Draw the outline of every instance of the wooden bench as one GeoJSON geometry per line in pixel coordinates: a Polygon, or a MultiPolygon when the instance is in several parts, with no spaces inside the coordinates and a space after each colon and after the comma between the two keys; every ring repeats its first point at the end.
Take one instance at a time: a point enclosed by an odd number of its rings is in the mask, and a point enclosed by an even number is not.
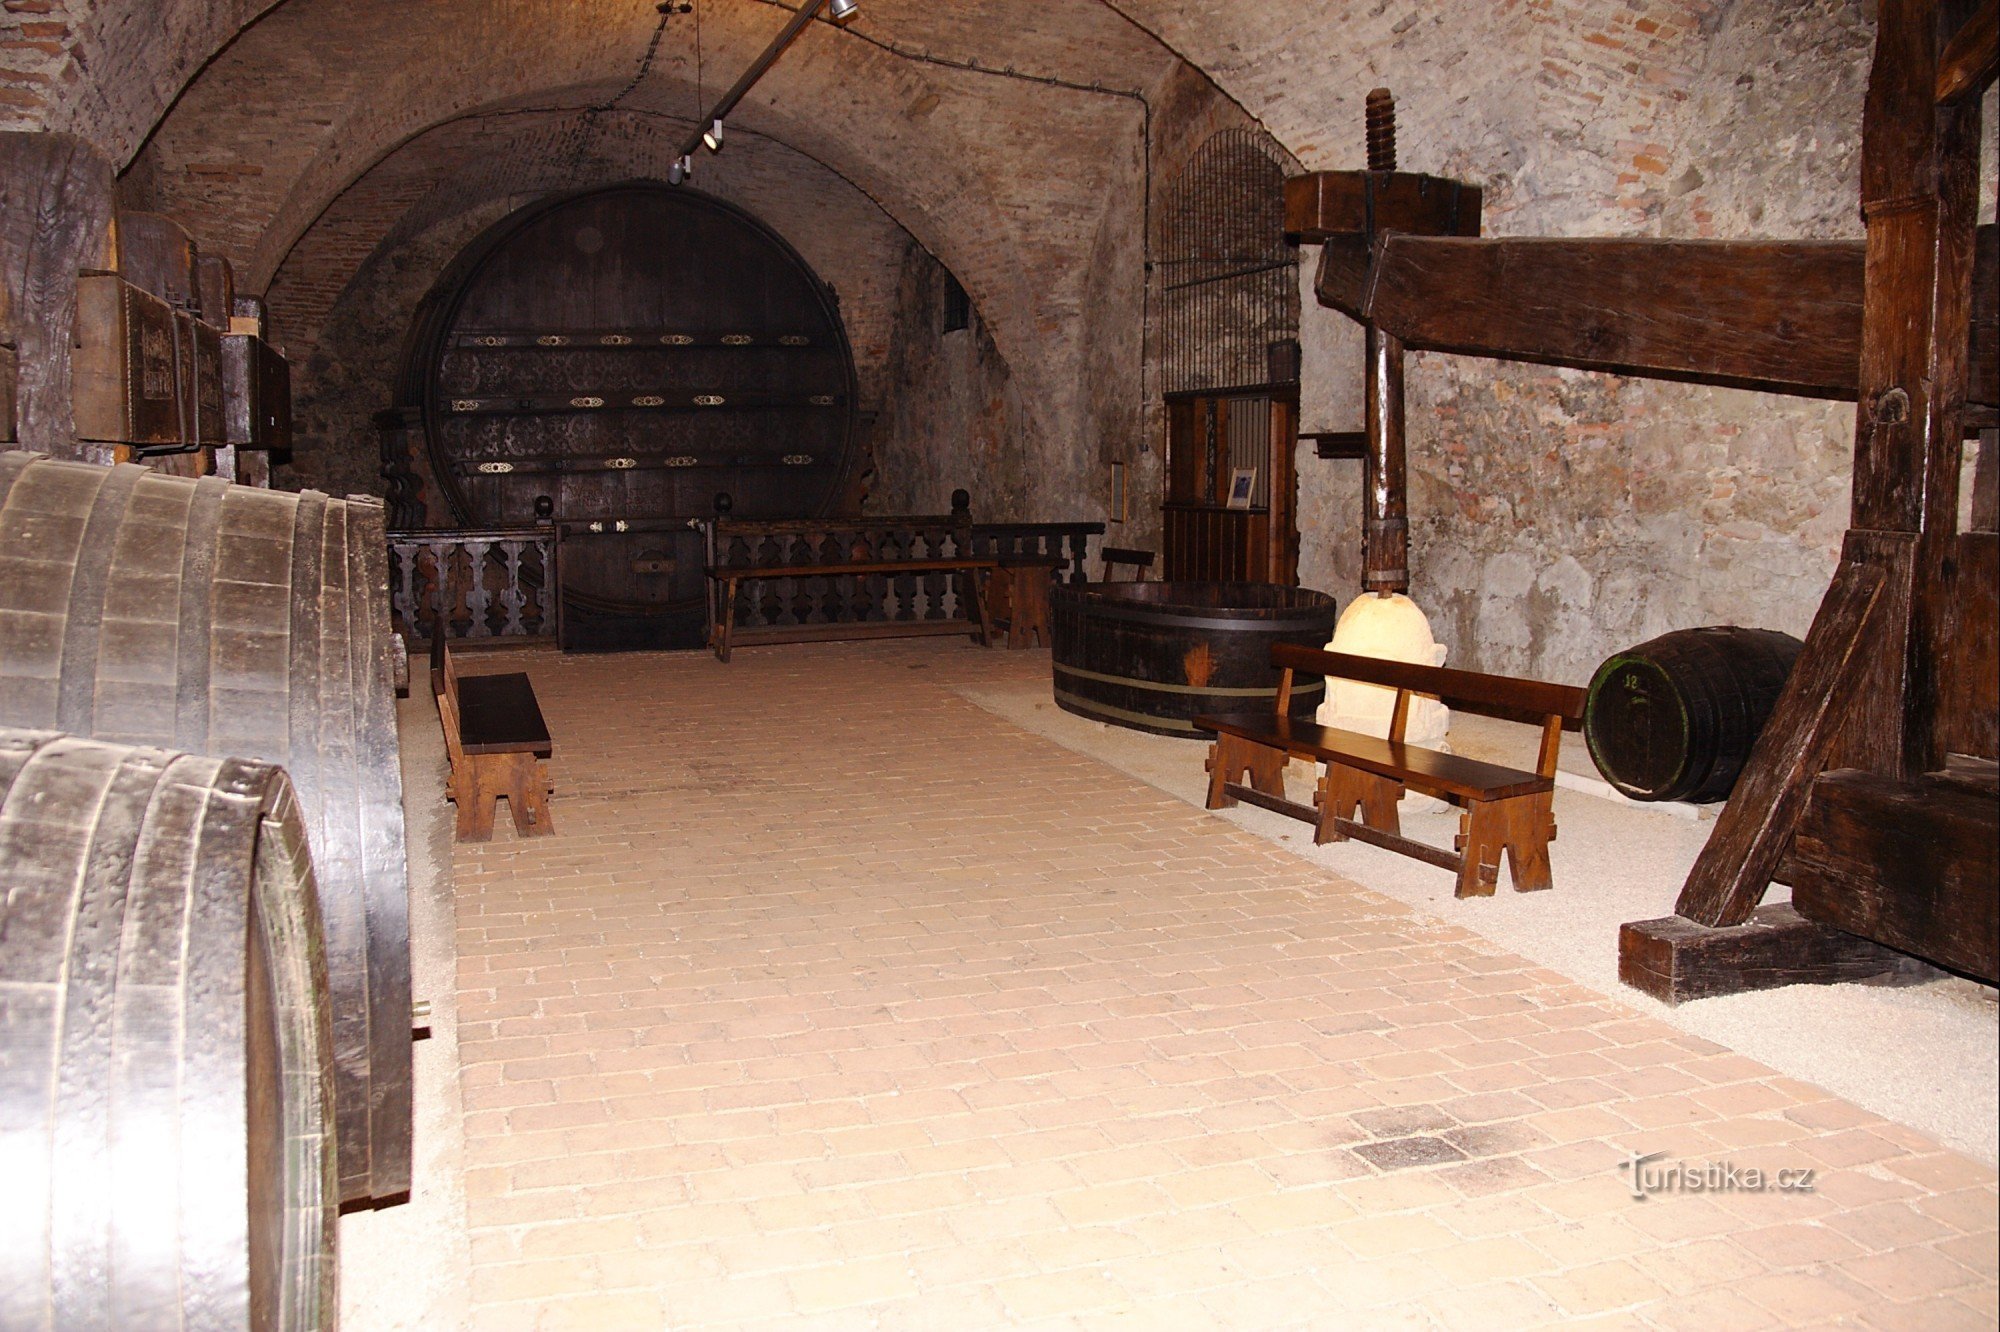
{"type": "Polygon", "coordinates": [[[491,839],[498,798],[505,796],[518,836],[546,836],[556,832],[548,799],[550,785],[546,762],[552,755],[552,741],[528,676],[519,672],[461,676],[442,635],[433,632],[431,674],[450,762],[447,796],[457,805],[456,838],[461,841],[485,841],[491,839]]]}
{"type": "Polygon", "coordinates": [[[1503,849],[1518,891],[1552,887],[1548,848],[1555,835],[1552,800],[1561,733],[1581,728],[1586,691],[1576,687],[1320,651],[1282,642],[1270,650],[1282,676],[1273,714],[1198,717],[1193,725],[1217,735],[1210,752],[1208,809],[1227,807],[1239,799],[1315,824],[1315,844],[1354,838],[1456,871],[1458,898],[1494,893],[1503,849]],[[1415,694],[1431,695],[1465,712],[1540,723],[1542,733],[1537,767],[1531,772],[1436,751],[1403,742],[1411,698],[1415,694]],[[1388,739],[1315,724],[1287,716],[1295,671],[1395,688],[1396,697],[1388,739]],[[1397,804],[1408,788],[1461,806],[1460,831],[1453,852],[1407,838],[1400,830],[1397,804]],[[1313,808],[1286,799],[1283,785],[1284,764],[1292,754],[1324,764],[1313,808]]]}
{"type": "Polygon", "coordinates": [[[736,645],[967,633],[984,645],[991,640],[985,586],[1000,563],[998,554],[973,555],[971,522],[961,491],[950,514],[804,520],[745,520],[721,514],[709,525],[710,646],[725,663],[736,645]],[[739,595],[746,584],[777,583],[767,593],[739,595]]]}

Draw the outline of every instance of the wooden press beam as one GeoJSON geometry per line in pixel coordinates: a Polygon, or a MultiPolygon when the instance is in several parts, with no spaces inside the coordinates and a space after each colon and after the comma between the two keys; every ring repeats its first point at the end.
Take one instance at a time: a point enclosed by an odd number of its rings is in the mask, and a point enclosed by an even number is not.
{"type": "Polygon", "coordinates": [[[1982,93],[1985,85],[1993,79],[2000,68],[2000,9],[1988,1],[1975,9],[1945,46],[1939,59],[1934,91],[1936,103],[1943,105],[1982,93]]]}
{"type": "Polygon", "coordinates": [[[1864,243],[1835,241],[1697,241],[1638,239],[1488,239],[1392,234],[1381,238],[1364,261],[1353,244],[1327,245],[1316,282],[1320,301],[1399,337],[1409,347],[1826,397],[1854,397],[1861,340],[1865,258],[1864,243]]]}

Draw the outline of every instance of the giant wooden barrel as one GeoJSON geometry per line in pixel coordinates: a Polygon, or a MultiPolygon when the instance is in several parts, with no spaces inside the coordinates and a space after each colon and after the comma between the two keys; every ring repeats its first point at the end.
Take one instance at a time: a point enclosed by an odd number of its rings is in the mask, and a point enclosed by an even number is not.
{"type": "Polygon", "coordinates": [[[1802,643],[1782,632],[1734,627],[1708,627],[1671,632],[1610,656],[1597,670],[1589,686],[1584,722],[1585,741],[1599,770],[1614,787],[1634,800],[1705,802],[1726,800],[1790,673],[1802,643]]]}
{"type": "Polygon", "coordinates": [[[44,732],[0,730],[0,1179],[0,1326],[12,1332],[166,1332],[330,1329],[336,1320],[336,1184],[331,1134],[332,1054],[317,904],[303,825],[284,772],[271,765],[126,746],[44,732]]]}
{"type": "Polygon", "coordinates": [[[0,454],[0,723],[282,764],[295,784],[316,863],[335,1023],[341,1190],[346,1199],[393,1196],[409,1189],[412,1110],[408,896],[382,512],[379,504],[161,476],[135,465],[110,467],[0,454]]]}
{"type": "MultiPolygon", "coordinates": [[[[1280,641],[1319,649],[1330,639],[1337,613],[1335,598],[1321,591],[1277,584],[1236,582],[1136,582],[1055,586],[1051,591],[1050,623],[1055,702],[1066,711],[1132,729],[1187,738],[1210,738],[1192,725],[1192,718],[1205,713],[1267,711],[1274,706],[1281,672],[1270,663],[1270,647],[1280,641]]],[[[1324,680],[1301,677],[1293,688],[1291,714],[1308,718],[1324,698],[1324,680]]]]}
{"type": "Polygon", "coordinates": [[[729,492],[738,518],[809,518],[828,512],[853,463],[855,372],[833,292],[784,240],[750,214],[698,190],[635,183],[535,204],[495,224],[448,269],[420,311],[400,394],[407,406],[422,406],[431,467],[450,512],[430,519],[479,529],[533,525],[538,497],[548,496],[565,534],[561,565],[565,646],[701,646],[706,632],[702,539],[684,520],[710,517],[715,494],[729,492]]]}

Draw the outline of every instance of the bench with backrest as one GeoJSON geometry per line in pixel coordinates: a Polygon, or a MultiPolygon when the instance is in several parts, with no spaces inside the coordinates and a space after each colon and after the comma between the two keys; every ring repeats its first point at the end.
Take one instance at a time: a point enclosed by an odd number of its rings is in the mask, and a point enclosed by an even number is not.
{"type": "Polygon", "coordinates": [[[970,516],[961,509],[949,514],[818,520],[745,520],[719,516],[711,526],[711,561],[705,570],[711,585],[710,647],[723,662],[738,645],[966,633],[983,644],[990,641],[984,583],[1001,563],[995,556],[972,556],[970,516]]]}
{"type": "Polygon", "coordinates": [[[1456,871],[1458,897],[1493,894],[1503,850],[1517,891],[1552,887],[1548,848],[1555,835],[1552,800],[1561,733],[1581,727],[1586,690],[1571,686],[1329,652],[1282,643],[1272,646],[1271,660],[1282,672],[1273,714],[1201,716],[1193,724],[1217,735],[1210,754],[1208,808],[1223,808],[1241,799],[1314,824],[1316,844],[1355,838],[1456,871]],[[1415,746],[1403,739],[1413,695],[1429,695],[1463,711],[1539,724],[1542,732],[1536,768],[1531,772],[1415,746]],[[1388,739],[1316,724],[1287,715],[1295,672],[1390,687],[1397,692],[1388,739]],[[1397,805],[1407,788],[1460,806],[1460,831],[1453,852],[1403,837],[1397,805]],[[1282,773],[1290,755],[1325,765],[1312,808],[1286,799],[1282,773]]]}
{"type": "Polygon", "coordinates": [[[506,797],[517,834],[526,837],[555,833],[548,797],[550,785],[546,762],[552,755],[552,741],[528,676],[520,672],[462,675],[442,635],[433,633],[430,670],[451,766],[446,795],[457,805],[456,838],[461,841],[490,840],[499,797],[506,797]]]}

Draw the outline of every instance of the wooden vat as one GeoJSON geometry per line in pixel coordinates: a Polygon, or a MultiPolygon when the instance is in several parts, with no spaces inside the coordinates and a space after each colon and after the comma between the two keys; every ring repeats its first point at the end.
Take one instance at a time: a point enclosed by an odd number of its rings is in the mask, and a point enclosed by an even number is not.
{"type": "Polygon", "coordinates": [[[344,1200],[396,1196],[409,1188],[411,1120],[410,992],[405,849],[387,598],[386,543],[379,504],[161,476],[133,464],[108,467],[0,453],[0,723],[280,764],[291,774],[315,857],[333,1003],[341,1193],[344,1200]]]}
{"type": "MultiPolygon", "coordinates": [[[[1205,713],[1271,711],[1281,673],[1270,662],[1271,644],[1284,641],[1319,649],[1330,639],[1338,610],[1334,597],[1320,591],[1269,583],[1135,582],[1053,587],[1049,600],[1055,701],[1065,710],[1111,724],[1182,738],[1211,738],[1193,728],[1192,718],[1205,713]]],[[[1310,717],[1324,697],[1325,681],[1305,678],[1294,684],[1292,716],[1310,717]]]]}
{"type": "Polygon", "coordinates": [[[46,733],[0,730],[0,885],[7,903],[0,947],[0,1152],[7,1165],[8,1206],[0,1210],[0,1327],[113,1332],[177,1332],[188,1328],[329,1329],[337,1318],[332,1049],[317,904],[302,820],[284,773],[270,764],[194,756],[46,733]]]}

